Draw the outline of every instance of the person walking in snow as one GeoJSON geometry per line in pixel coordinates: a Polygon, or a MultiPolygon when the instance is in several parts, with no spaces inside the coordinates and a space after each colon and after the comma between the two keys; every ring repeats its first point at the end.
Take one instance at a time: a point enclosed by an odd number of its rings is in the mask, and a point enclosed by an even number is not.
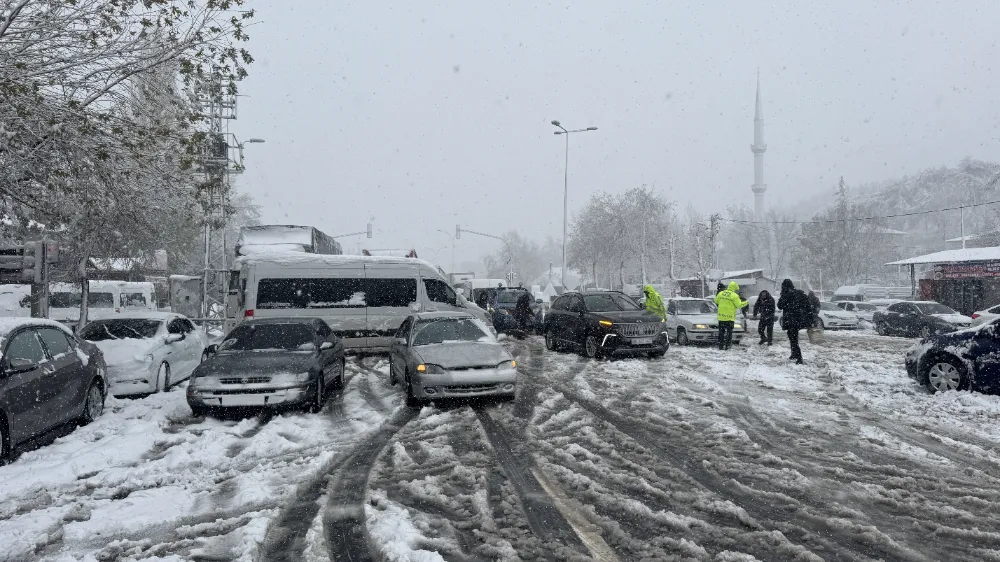
{"type": "Polygon", "coordinates": [[[722,291],[715,296],[715,302],[718,308],[717,318],[719,327],[718,329],[719,349],[724,350],[730,349],[737,310],[741,310],[749,305],[738,295],[739,287],[735,281],[729,283],[728,288],[722,291]]]}
{"type": "Polygon", "coordinates": [[[771,345],[773,342],[773,330],[775,319],[776,304],[774,299],[767,290],[762,290],[758,296],[753,308],[753,316],[759,318],[758,327],[758,332],[760,336],[760,345],[771,345]]]}
{"type": "Polygon", "coordinates": [[[809,291],[808,298],[810,306],[811,316],[810,327],[818,327],[819,323],[819,315],[821,306],[819,297],[812,291],[809,291]]]}
{"type": "Polygon", "coordinates": [[[645,304],[646,310],[655,314],[662,319],[666,319],[666,310],[662,298],[654,288],[650,285],[645,285],[643,290],[645,297],[645,304]]]}
{"type": "Polygon", "coordinates": [[[810,327],[812,320],[811,305],[808,298],[803,291],[796,289],[790,279],[786,279],[782,282],[780,298],[777,303],[777,308],[783,311],[782,327],[786,331],[790,343],[791,355],[789,359],[794,361],[798,364],[803,364],[803,359],[801,349],[799,345],[799,331],[810,327]]]}

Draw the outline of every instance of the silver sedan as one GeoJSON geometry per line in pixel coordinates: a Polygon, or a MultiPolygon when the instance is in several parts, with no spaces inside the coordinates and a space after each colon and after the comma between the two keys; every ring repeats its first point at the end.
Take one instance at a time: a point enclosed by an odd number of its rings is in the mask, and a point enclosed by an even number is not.
{"type": "Polygon", "coordinates": [[[428,400],[493,396],[509,400],[514,398],[517,377],[516,363],[511,355],[496,339],[482,321],[465,312],[437,312],[411,315],[405,320],[397,332],[390,348],[390,384],[402,382],[405,388],[407,405],[416,408],[428,400]]]}

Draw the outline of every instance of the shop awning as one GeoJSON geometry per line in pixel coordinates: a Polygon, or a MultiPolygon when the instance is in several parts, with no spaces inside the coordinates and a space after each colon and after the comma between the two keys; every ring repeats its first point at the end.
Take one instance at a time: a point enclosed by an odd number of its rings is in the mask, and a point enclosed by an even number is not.
{"type": "Polygon", "coordinates": [[[1000,260],[1000,247],[985,247],[981,248],[971,248],[946,250],[924,255],[888,263],[887,265],[915,265],[922,264],[955,263],[976,262],[1000,260]]]}

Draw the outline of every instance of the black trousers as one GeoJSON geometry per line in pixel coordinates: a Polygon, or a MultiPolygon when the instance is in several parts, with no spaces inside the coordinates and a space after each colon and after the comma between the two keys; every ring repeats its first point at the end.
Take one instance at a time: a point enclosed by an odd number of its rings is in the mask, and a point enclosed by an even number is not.
{"type": "Polygon", "coordinates": [[[772,317],[768,319],[760,319],[758,326],[758,331],[762,343],[773,343],[773,331],[775,319],[772,317]]]}
{"type": "Polygon", "coordinates": [[[735,321],[719,321],[719,334],[718,338],[719,342],[719,349],[727,349],[731,346],[735,321]]]}
{"type": "Polygon", "coordinates": [[[791,350],[791,359],[802,361],[802,355],[799,343],[799,329],[788,329],[787,332],[791,350]]]}

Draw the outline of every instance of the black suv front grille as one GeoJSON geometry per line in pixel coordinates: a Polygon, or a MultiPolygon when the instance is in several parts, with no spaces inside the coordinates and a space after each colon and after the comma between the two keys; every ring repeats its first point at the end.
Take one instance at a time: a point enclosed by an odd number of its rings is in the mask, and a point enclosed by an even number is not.
{"type": "Polygon", "coordinates": [[[657,335],[661,330],[661,325],[658,323],[638,323],[634,324],[616,324],[615,328],[619,334],[625,337],[644,337],[657,335]]]}

